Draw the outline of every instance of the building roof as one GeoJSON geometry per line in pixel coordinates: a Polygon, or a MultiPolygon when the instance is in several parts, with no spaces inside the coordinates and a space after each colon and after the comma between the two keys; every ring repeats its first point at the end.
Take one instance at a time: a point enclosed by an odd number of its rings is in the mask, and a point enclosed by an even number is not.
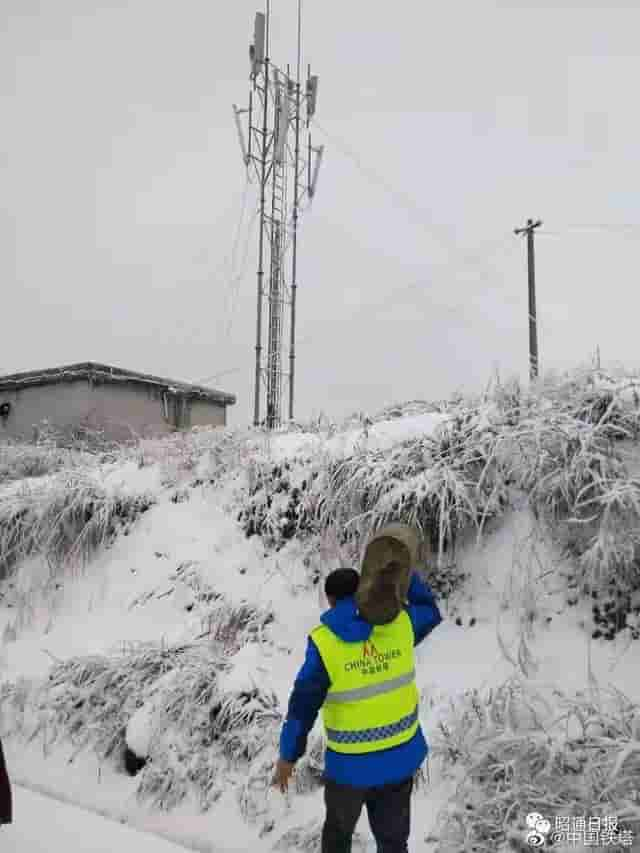
{"type": "Polygon", "coordinates": [[[84,379],[90,379],[98,382],[139,384],[158,387],[165,391],[179,393],[191,398],[197,398],[226,405],[236,404],[236,396],[204,386],[181,382],[92,362],[85,362],[72,365],[0,376],[0,391],[17,390],[29,387],[47,385],[84,379]]]}

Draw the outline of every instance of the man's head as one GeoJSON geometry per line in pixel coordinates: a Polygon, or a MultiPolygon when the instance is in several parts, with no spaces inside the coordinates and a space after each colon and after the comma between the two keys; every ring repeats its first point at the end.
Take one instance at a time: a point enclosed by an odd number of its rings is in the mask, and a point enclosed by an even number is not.
{"type": "Polygon", "coordinates": [[[325,581],[325,594],[331,607],[335,606],[337,601],[347,597],[354,596],[357,590],[360,576],[356,570],[349,568],[340,568],[331,572],[327,577],[325,581]]]}

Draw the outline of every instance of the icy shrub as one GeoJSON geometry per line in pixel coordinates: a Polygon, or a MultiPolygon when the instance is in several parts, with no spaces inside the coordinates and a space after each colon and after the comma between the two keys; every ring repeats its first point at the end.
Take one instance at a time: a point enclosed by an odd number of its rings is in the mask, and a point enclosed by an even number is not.
{"type": "Polygon", "coordinates": [[[70,450],[47,444],[28,444],[12,442],[0,444],[0,484],[28,478],[35,478],[55,473],[64,469],[76,468],[87,464],[88,460],[84,455],[70,450]]]}
{"type": "Polygon", "coordinates": [[[201,606],[207,606],[214,602],[220,601],[223,597],[221,593],[216,592],[211,585],[204,582],[198,569],[198,562],[194,561],[186,561],[178,565],[174,573],[169,575],[169,580],[182,585],[188,589],[193,597],[194,604],[201,606]]]}
{"type": "Polygon", "coordinates": [[[215,642],[221,643],[228,649],[241,646],[252,640],[257,640],[261,638],[266,627],[274,621],[274,614],[270,608],[257,606],[245,601],[234,604],[220,599],[204,620],[205,633],[215,642]]]}
{"type": "Polygon", "coordinates": [[[596,627],[592,631],[592,639],[600,639],[613,640],[620,631],[629,631],[632,640],[640,639],[640,589],[631,592],[623,587],[616,580],[610,580],[604,592],[593,590],[591,594],[594,601],[592,605],[592,619],[596,627]]]}
{"type": "Polygon", "coordinates": [[[323,733],[316,731],[309,737],[306,754],[297,762],[294,776],[295,788],[300,795],[321,787],[324,768],[325,739],[323,733]]]}
{"type": "Polygon", "coordinates": [[[248,498],[237,517],[247,537],[260,536],[267,547],[280,550],[284,544],[295,536],[302,537],[315,531],[314,520],[309,501],[310,487],[320,474],[311,469],[310,461],[292,460],[279,465],[273,465],[260,460],[252,460],[249,470],[249,491],[248,498]]]}
{"type": "Polygon", "coordinates": [[[66,448],[84,454],[97,455],[95,454],[119,455],[123,445],[119,443],[106,438],[104,430],[86,420],[81,420],[75,423],[63,426],[55,425],[45,422],[37,431],[37,443],[42,446],[46,445],[58,448],[66,448]]]}
{"type": "Polygon", "coordinates": [[[58,477],[43,486],[30,488],[26,486],[21,490],[0,498],[0,577],[7,574],[22,559],[37,554],[44,555],[54,571],[64,565],[86,562],[96,551],[114,538],[120,527],[131,523],[150,508],[155,500],[150,496],[113,495],[106,492],[92,478],[78,474],[58,477]]]}
{"type": "Polygon", "coordinates": [[[48,744],[53,745],[64,738],[69,739],[79,752],[92,746],[101,759],[120,756],[124,749],[127,723],[134,712],[144,704],[147,690],[157,679],[176,668],[186,668],[190,662],[201,664],[201,658],[185,647],[170,649],[148,646],[116,658],[101,656],[74,658],[54,666],[47,682],[34,695],[33,700],[42,713],[41,723],[48,744]]]}
{"type": "Polygon", "coordinates": [[[417,400],[392,404],[385,407],[375,415],[371,419],[374,424],[380,421],[385,421],[405,417],[411,417],[431,413],[438,411],[438,406],[427,401],[417,400]]]}
{"type": "Polygon", "coordinates": [[[165,486],[173,486],[190,479],[193,486],[216,483],[223,477],[243,464],[246,453],[246,432],[218,427],[196,427],[189,431],[179,431],[161,438],[140,440],[134,451],[139,467],[155,464],[160,466],[165,486]]]}
{"type": "MultiPolygon", "coordinates": [[[[508,500],[503,459],[497,451],[502,439],[500,428],[490,423],[484,411],[461,403],[449,411],[450,418],[435,435],[400,441],[389,451],[357,448],[347,457],[292,458],[278,465],[257,454],[248,467],[248,493],[237,516],[247,536],[259,535],[267,547],[279,549],[292,538],[325,537],[330,530],[335,531],[339,544],[357,552],[360,544],[373,530],[390,521],[399,521],[416,525],[428,540],[431,550],[440,554],[454,550],[458,532],[471,525],[481,534],[487,522],[501,514],[508,500]]],[[[372,420],[358,414],[356,421],[365,433],[372,420]]],[[[402,407],[394,407],[383,416],[408,414],[402,407]]],[[[415,403],[416,412],[433,411],[433,406],[415,403]]]]}
{"type": "Polygon", "coordinates": [[[247,445],[247,431],[228,429],[222,430],[218,429],[215,434],[216,439],[208,447],[202,463],[202,474],[212,483],[217,483],[230,474],[243,468],[246,464],[250,455],[247,445]]]}
{"type": "Polygon", "coordinates": [[[640,814],[630,799],[640,780],[640,709],[618,693],[606,708],[601,701],[582,694],[570,699],[555,691],[561,699],[562,715],[554,720],[548,702],[529,687],[512,681],[483,699],[473,690],[451,709],[448,719],[442,720],[437,735],[432,738],[433,753],[440,755],[460,782],[453,800],[442,812],[439,819],[439,851],[470,850],[486,852],[498,850],[511,838],[522,841],[527,813],[539,812],[553,824],[556,817],[586,815],[596,818],[615,814],[619,819],[619,844],[640,828],[640,814]],[[571,722],[579,724],[578,730],[571,730],[571,722]]]}
{"type": "Polygon", "coordinates": [[[29,740],[42,736],[45,752],[66,740],[73,746],[73,757],[88,749],[138,779],[138,795],[163,809],[171,809],[187,796],[195,796],[204,811],[219,797],[221,773],[236,773],[267,754],[272,768],[282,716],[274,692],[261,687],[231,689],[223,687],[218,676],[229,667],[209,646],[160,647],[147,644],[118,657],[98,656],[72,659],[54,666],[46,683],[5,685],[0,692],[0,709],[9,727],[9,734],[29,740]]]}
{"type": "Polygon", "coordinates": [[[633,596],[640,588],[640,482],[628,475],[624,464],[612,441],[600,425],[586,424],[571,415],[548,412],[545,418],[538,416],[521,423],[520,447],[522,451],[519,484],[528,494],[532,506],[539,519],[551,532],[554,539],[567,554],[578,561],[576,586],[581,594],[590,593],[597,599],[617,590],[619,601],[606,607],[619,615],[617,630],[625,627],[627,615],[633,616],[633,596]]]}
{"type": "Polygon", "coordinates": [[[519,379],[515,377],[504,383],[499,382],[492,390],[490,397],[492,403],[497,406],[498,410],[503,416],[505,424],[512,427],[516,426],[520,419],[523,403],[523,394],[519,379]]]}
{"type": "Polygon", "coordinates": [[[141,775],[138,793],[141,798],[151,798],[153,804],[165,809],[170,809],[190,792],[196,796],[203,810],[207,810],[219,796],[221,772],[237,771],[261,755],[273,740],[273,732],[282,723],[277,698],[271,693],[262,689],[229,691],[220,690],[214,679],[202,679],[199,690],[196,685],[185,685],[181,676],[163,699],[164,708],[157,722],[158,737],[153,743],[149,761],[141,775]]]}
{"type": "MultiPolygon", "coordinates": [[[[461,405],[433,435],[403,441],[388,451],[360,451],[330,467],[328,492],[318,511],[322,529],[333,528],[340,532],[342,543],[352,536],[362,543],[374,531],[387,523],[402,522],[418,528],[426,539],[428,552],[438,557],[438,566],[443,569],[443,554],[453,555],[459,535],[465,530],[474,529],[480,537],[487,522],[499,516],[508,505],[507,470],[498,451],[503,438],[500,428],[491,424],[479,412],[461,405]]],[[[442,591],[459,583],[461,578],[442,578],[442,591]]],[[[436,578],[437,567],[433,560],[434,586],[438,586],[436,578]]]]}
{"type": "Polygon", "coordinates": [[[193,474],[208,445],[215,441],[215,436],[212,430],[200,432],[188,432],[178,431],[160,438],[148,439],[142,439],[137,443],[136,452],[139,467],[144,467],[150,464],[158,464],[162,473],[162,481],[164,485],[175,486],[187,477],[193,474]]]}
{"type": "Polygon", "coordinates": [[[552,405],[554,410],[587,424],[601,427],[604,435],[613,440],[629,438],[637,439],[639,435],[640,419],[640,381],[638,376],[623,371],[617,376],[611,371],[607,372],[591,368],[582,368],[570,372],[565,377],[549,377],[543,384],[538,393],[532,395],[532,404],[539,406],[541,399],[552,405]]]}
{"type": "MultiPolygon", "coordinates": [[[[313,853],[321,849],[321,839],[323,823],[322,819],[316,819],[304,825],[292,828],[285,833],[277,840],[271,850],[286,853],[288,851],[302,851],[302,853],[313,853]]],[[[353,853],[366,853],[367,845],[361,833],[356,832],[353,837],[352,849],[353,853]]]]}
{"type": "Polygon", "coordinates": [[[637,440],[640,414],[637,377],[607,375],[603,371],[582,370],[561,379],[555,378],[544,383],[527,398],[524,413],[513,433],[513,446],[520,451],[515,481],[528,495],[534,512],[566,554],[577,561],[576,570],[570,580],[568,603],[575,606],[580,595],[593,596],[594,638],[612,639],[620,630],[628,630],[632,639],[640,639],[637,595],[640,590],[640,481],[629,475],[618,439],[637,440]]]}

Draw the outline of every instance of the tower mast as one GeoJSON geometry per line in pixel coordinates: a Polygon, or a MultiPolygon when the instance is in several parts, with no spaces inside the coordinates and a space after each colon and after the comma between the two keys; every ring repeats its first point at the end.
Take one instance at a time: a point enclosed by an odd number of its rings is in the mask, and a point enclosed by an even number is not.
{"type": "Polygon", "coordinates": [[[318,78],[309,73],[304,98],[300,79],[302,56],[302,8],[298,0],[297,53],[295,80],[288,67],[284,71],[270,58],[271,10],[267,0],[265,12],[258,12],[255,17],[254,40],[250,47],[251,81],[249,108],[242,110],[233,106],[244,163],[255,172],[259,188],[259,220],[255,357],[254,426],[265,425],[269,430],[280,426],[284,419],[285,386],[288,386],[288,420],[293,419],[294,403],[296,316],[298,281],[298,235],[302,201],[305,195],[313,197],[323,148],[311,147],[309,125],[315,111],[318,78]],[[241,116],[248,115],[248,145],[245,147],[241,116]],[[266,355],[261,336],[266,323],[266,355]],[[288,330],[288,371],[286,367],[287,326],[288,330]],[[303,133],[309,137],[304,146],[301,141],[303,133]]]}

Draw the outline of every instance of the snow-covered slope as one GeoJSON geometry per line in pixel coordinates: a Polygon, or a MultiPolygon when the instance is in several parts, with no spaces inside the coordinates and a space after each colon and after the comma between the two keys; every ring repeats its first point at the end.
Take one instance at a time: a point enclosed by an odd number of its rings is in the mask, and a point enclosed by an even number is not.
{"type": "MultiPolygon", "coordinates": [[[[270,851],[287,830],[302,826],[298,850],[312,844],[323,810],[314,753],[301,765],[299,787],[286,798],[268,787],[281,717],[310,632],[324,608],[321,577],[357,551],[335,531],[290,537],[273,544],[257,535],[247,537],[237,513],[260,496],[252,467],[258,459],[263,473],[289,463],[291,477],[317,463],[329,470],[328,488],[338,488],[341,464],[384,464],[403,448],[427,443],[456,413],[405,416],[330,436],[296,432],[268,437],[251,434],[235,438],[234,461],[223,467],[214,451],[220,438],[199,436],[187,466],[173,443],[169,463],[162,456],[162,443],[154,445],[144,468],[129,456],[116,464],[93,466],[89,475],[111,494],[152,494],[154,504],[80,569],[54,571],[38,552],[21,561],[0,588],[2,733],[12,778],[200,849],[270,851]],[[135,778],[126,774],[120,746],[100,760],[92,748],[100,739],[95,720],[109,720],[114,744],[122,744],[121,725],[130,750],[151,762],[135,778]],[[219,718],[236,721],[216,744],[204,735],[212,707],[219,718]],[[112,668],[92,694],[87,685],[107,660],[112,668]],[[32,691],[52,673],[54,690],[32,691]],[[177,793],[185,778],[196,780],[184,797],[177,793]]],[[[640,708],[640,644],[627,628],[610,641],[592,639],[592,599],[573,600],[564,575],[575,572],[576,560],[563,554],[536,517],[523,489],[511,488],[509,505],[492,513],[478,542],[474,526],[462,530],[453,561],[450,552],[442,555],[440,573],[464,578],[440,602],[445,620],[418,650],[418,681],[423,693],[421,716],[427,739],[434,744],[427,780],[416,793],[411,851],[435,851],[438,809],[450,803],[466,766],[451,758],[451,723],[476,694],[487,703],[515,674],[557,714],[563,712],[558,693],[572,695],[596,683],[603,690],[614,686],[640,708]]],[[[358,828],[361,849],[375,850],[364,816],[358,828]]],[[[487,429],[494,418],[495,406],[487,404],[473,423],[487,429]]],[[[628,772],[629,798],[640,787],[636,763],[628,772]]],[[[20,487],[11,482],[0,495],[0,500],[13,500],[20,487]]],[[[438,849],[463,850],[468,842],[460,840],[438,849]]],[[[629,442],[624,449],[631,460],[640,454],[629,442]]],[[[45,491],[60,474],[54,473],[40,484],[45,491]]],[[[401,486],[403,476],[386,474],[401,486]]]]}

